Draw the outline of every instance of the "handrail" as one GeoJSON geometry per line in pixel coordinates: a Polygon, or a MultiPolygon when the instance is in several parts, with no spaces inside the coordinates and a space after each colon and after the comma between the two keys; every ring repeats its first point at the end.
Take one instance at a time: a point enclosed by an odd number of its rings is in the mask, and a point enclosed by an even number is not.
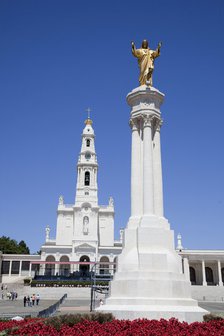
{"type": "Polygon", "coordinates": [[[54,304],[47,308],[43,310],[38,313],[37,317],[48,317],[56,312],[59,306],[64,302],[65,298],[67,298],[67,293],[63,295],[60,300],[59,300],[54,304]]]}

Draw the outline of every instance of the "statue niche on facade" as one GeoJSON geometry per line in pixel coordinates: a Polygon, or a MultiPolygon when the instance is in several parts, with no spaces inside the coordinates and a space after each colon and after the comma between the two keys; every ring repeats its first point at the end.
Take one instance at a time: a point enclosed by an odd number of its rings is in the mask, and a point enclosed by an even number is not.
{"type": "Polygon", "coordinates": [[[140,70],[140,74],[139,79],[140,85],[147,85],[152,86],[152,76],[154,68],[154,61],[160,54],[160,50],[162,43],[160,42],[156,50],[151,50],[149,47],[148,41],[147,40],[143,40],[141,49],[136,49],[134,42],[130,43],[132,44],[132,54],[136,57],[138,58],[138,62],[140,70]]]}

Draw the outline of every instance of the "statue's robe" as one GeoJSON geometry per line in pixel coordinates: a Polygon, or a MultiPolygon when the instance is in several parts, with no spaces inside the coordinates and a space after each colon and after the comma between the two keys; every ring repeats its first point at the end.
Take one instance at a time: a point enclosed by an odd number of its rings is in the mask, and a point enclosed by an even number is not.
{"type": "Polygon", "coordinates": [[[154,68],[154,59],[159,56],[159,51],[157,48],[155,51],[148,49],[150,48],[146,49],[140,48],[142,49],[133,49],[132,52],[134,56],[138,58],[138,62],[140,70],[140,74],[139,81],[141,85],[147,84],[146,83],[146,82],[149,72],[150,74],[150,79],[154,68]]]}

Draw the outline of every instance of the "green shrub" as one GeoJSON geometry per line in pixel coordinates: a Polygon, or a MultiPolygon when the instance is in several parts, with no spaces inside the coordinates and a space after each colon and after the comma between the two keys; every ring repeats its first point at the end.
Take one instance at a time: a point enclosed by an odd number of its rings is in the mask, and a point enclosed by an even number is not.
{"type": "Polygon", "coordinates": [[[53,326],[55,329],[60,330],[62,324],[65,324],[71,327],[73,325],[83,321],[84,320],[93,321],[97,321],[102,324],[103,323],[111,321],[115,319],[111,313],[87,313],[85,314],[68,314],[52,317],[50,317],[45,320],[45,324],[53,326]]]}
{"type": "Polygon", "coordinates": [[[30,285],[30,284],[32,280],[29,278],[25,278],[24,281],[24,285],[30,285]]]}
{"type": "Polygon", "coordinates": [[[211,320],[222,320],[224,319],[220,316],[213,314],[207,314],[203,316],[203,320],[206,322],[209,322],[211,320]]]}

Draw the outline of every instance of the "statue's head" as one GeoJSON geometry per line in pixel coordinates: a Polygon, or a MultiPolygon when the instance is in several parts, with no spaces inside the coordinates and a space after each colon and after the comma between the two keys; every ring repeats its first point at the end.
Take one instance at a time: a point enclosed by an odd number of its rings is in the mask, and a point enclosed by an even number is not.
{"type": "Polygon", "coordinates": [[[142,43],[142,48],[144,49],[148,49],[148,41],[147,40],[143,40],[142,43]]]}

